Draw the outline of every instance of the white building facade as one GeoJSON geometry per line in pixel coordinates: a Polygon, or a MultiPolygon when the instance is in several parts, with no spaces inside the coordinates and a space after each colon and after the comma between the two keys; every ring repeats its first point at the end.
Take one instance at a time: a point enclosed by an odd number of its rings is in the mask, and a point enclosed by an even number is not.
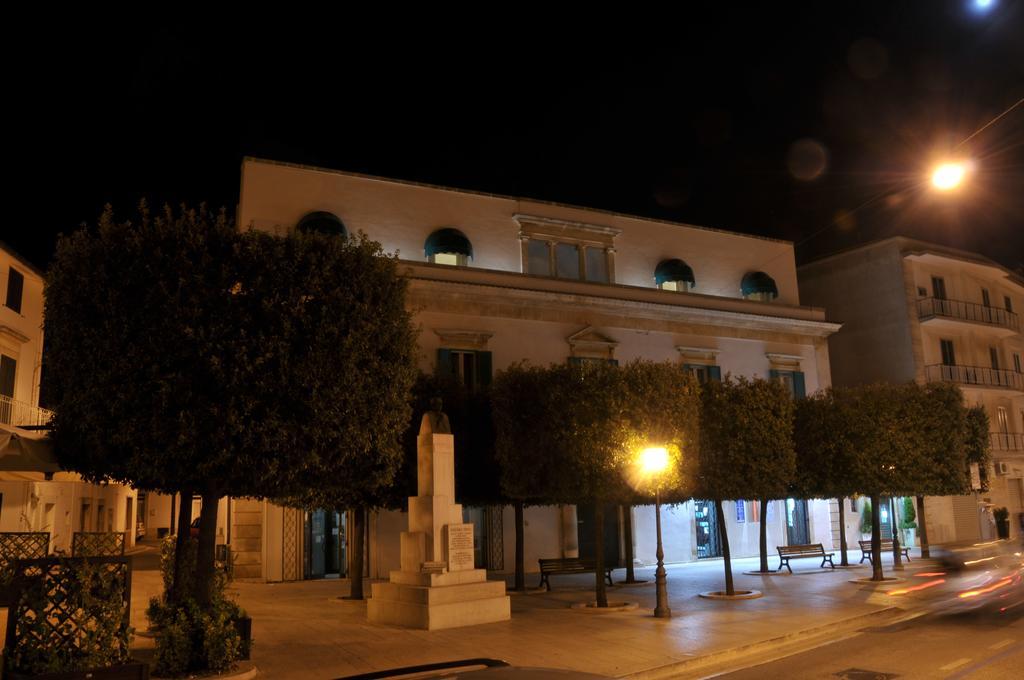
{"type": "MultiPolygon", "coordinates": [[[[408,303],[418,327],[420,370],[453,374],[472,387],[483,387],[501,369],[523,360],[539,365],[571,361],[672,361],[687,365],[702,381],[729,374],[778,379],[799,395],[830,385],[827,337],[837,329],[820,309],[800,306],[792,243],[563,205],[423,185],[248,158],[243,164],[238,226],[282,234],[297,227],[346,234],[363,233],[400,257],[400,271],[410,279],[408,303]]],[[[231,522],[236,577],[283,581],[322,574],[323,565],[335,562],[345,522],[329,513],[300,512],[238,498],[231,522]]],[[[766,519],[748,501],[730,503],[726,514],[733,555],[757,555],[759,521],[769,521],[769,550],[777,544],[819,542],[832,549],[835,503],[791,500],[773,503],[766,519]]],[[[591,527],[593,507],[526,508],[526,569],[536,571],[538,558],[592,555],[591,527]]],[[[720,550],[709,502],[693,501],[668,508],[664,514],[666,561],[679,562],[716,557],[720,550]]],[[[514,569],[513,509],[475,508],[466,511],[477,528],[478,564],[500,573],[514,569]]],[[[637,564],[655,563],[653,508],[643,507],[606,514],[609,558],[620,564],[625,555],[623,523],[632,521],[633,549],[637,564]]],[[[384,576],[398,565],[399,532],[406,526],[402,513],[375,513],[370,522],[369,576],[384,576]]]]}
{"type": "MultiPolygon", "coordinates": [[[[117,484],[101,485],[69,480],[78,476],[59,472],[55,480],[46,480],[42,475],[0,471],[0,532],[49,532],[51,551],[70,552],[73,533],[79,531],[127,531],[129,546],[134,544],[137,515],[135,490],[117,484]]],[[[0,244],[0,387],[0,428],[5,432],[31,438],[43,433],[52,413],[39,406],[43,343],[43,277],[34,267],[5,245],[0,244]]]]}
{"type": "Polygon", "coordinates": [[[996,538],[992,509],[1005,506],[1010,512],[1011,537],[1020,537],[1024,514],[1024,372],[1024,341],[1019,313],[1024,307],[1024,278],[993,261],[976,254],[896,236],[815,261],[798,269],[801,293],[811,303],[827,307],[830,319],[842,323],[842,329],[829,338],[833,382],[839,386],[878,382],[952,382],[961,387],[968,405],[983,405],[990,419],[993,466],[987,471],[989,490],[959,497],[926,498],[928,538],[931,543],[996,538]]]}

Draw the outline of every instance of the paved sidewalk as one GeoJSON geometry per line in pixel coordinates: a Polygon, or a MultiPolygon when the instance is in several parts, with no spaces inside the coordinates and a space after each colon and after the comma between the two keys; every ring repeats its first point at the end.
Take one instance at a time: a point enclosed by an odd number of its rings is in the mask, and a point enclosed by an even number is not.
{"type": "MultiPolygon", "coordinates": [[[[802,630],[841,624],[849,619],[887,610],[894,603],[878,589],[849,583],[850,578],[870,574],[866,567],[825,573],[817,570],[813,559],[794,561],[795,575],[758,576],[742,575],[743,570],[757,569],[756,558],[733,561],[736,589],[757,589],[765,592],[761,599],[742,601],[713,601],[698,597],[699,592],[724,588],[722,561],[692,563],[668,567],[671,620],[654,619],[653,568],[637,569],[637,577],[650,580],[649,584],[609,588],[609,600],[638,602],[639,609],[610,613],[593,613],[570,609],[571,604],[593,599],[593,576],[554,576],[552,592],[512,595],[512,621],[465,628],[430,632],[367,623],[365,602],[339,600],[349,590],[346,580],[327,580],[280,584],[233,584],[231,590],[253,618],[254,661],[266,678],[329,678],[408,665],[475,657],[499,658],[516,665],[572,669],[614,676],[635,674],[705,655],[773,639],[802,630]]],[[[152,588],[159,588],[159,572],[141,572],[136,575],[133,599],[133,625],[145,630],[144,607],[152,588]]],[[[152,639],[136,638],[138,647],[152,646],[152,639]]],[[[616,580],[624,577],[624,570],[615,571],[616,580]]],[[[916,559],[910,566],[925,566],[916,559]]],[[[527,582],[535,585],[535,574],[527,582]]]]}

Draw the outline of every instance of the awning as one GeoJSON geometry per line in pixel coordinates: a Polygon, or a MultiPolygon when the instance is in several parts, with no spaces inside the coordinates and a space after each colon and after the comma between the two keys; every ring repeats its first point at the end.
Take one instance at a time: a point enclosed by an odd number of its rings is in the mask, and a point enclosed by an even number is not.
{"type": "Polygon", "coordinates": [[[741,291],[744,296],[756,293],[770,293],[773,299],[778,297],[778,290],[775,281],[763,271],[748,272],[743,278],[741,284],[741,291]]]}
{"type": "Polygon", "coordinates": [[[666,259],[657,265],[655,272],[655,281],[657,285],[667,282],[687,282],[691,287],[695,287],[695,280],[692,268],[683,261],[679,259],[666,259]]]}
{"type": "Polygon", "coordinates": [[[448,254],[464,255],[470,258],[473,256],[471,243],[461,231],[453,228],[444,228],[433,232],[427,238],[424,246],[425,254],[428,258],[432,255],[441,253],[448,254]]]}
{"type": "Polygon", "coordinates": [[[76,481],[81,478],[75,473],[63,472],[54,453],[51,442],[45,434],[35,432],[0,424],[0,480],[9,481],[40,481],[46,479],[57,479],[57,475],[68,481],[76,481]]]}
{"type": "Polygon", "coordinates": [[[343,222],[336,216],[330,212],[318,211],[307,214],[296,225],[297,230],[303,233],[308,233],[315,232],[330,235],[347,236],[347,230],[343,222]]]}

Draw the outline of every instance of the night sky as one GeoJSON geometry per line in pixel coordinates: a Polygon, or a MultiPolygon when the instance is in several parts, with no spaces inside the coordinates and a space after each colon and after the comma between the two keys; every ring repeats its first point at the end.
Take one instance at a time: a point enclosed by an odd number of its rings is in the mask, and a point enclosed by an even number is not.
{"type": "Polygon", "coordinates": [[[25,47],[10,62],[8,148],[14,149],[14,214],[1,238],[43,268],[59,233],[95,219],[106,201],[127,216],[142,195],[154,203],[203,202],[234,209],[243,154],[451,186],[567,203],[794,240],[800,259],[899,233],[981,252],[1011,267],[1024,266],[1024,104],[961,146],[956,145],[1024,96],[1024,0],[994,0],[988,12],[975,11],[969,0],[889,2],[681,3],[673,13],[632,17],[578,10],[573,23],[556,24],[547,14],[527,16],[524,4],[449,14],[439,7],[426,16],[404,15],[396,4],[385,18],[316,14],[252,25],[241,19],[156,17],[129,28],[111,20],[105,29],[48,26],[41,35],[21,34],[25,47]],[[953,151],[976,161],[968,186],[940,196],[926,186],[931,162],[953,151]]]}

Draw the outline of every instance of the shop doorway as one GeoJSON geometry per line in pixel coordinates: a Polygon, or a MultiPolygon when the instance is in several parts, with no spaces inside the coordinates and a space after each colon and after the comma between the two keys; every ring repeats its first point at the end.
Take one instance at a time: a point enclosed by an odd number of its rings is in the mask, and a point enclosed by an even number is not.
{"type": "MultiPolygon", "coordinates": [[[[594,504],[588,504],[577,505],[578,542],[580,559],[596,559],[595,520],[594,504]]],[[[606,504],[604,508],[604,561],[606,566],[620,566],[618,506],[613,504],[606,504]]]]}
{"type": "Polygon", "coordinates": [[[339,577],[344,574],[346,562],[345,527],[345,515],[334,511],[321,509],[307,512],[305,519],[305,578],[312,579],[339,577]]]}
{"type": "Polygon", "coordinates": [[[703,499],[694,499],[694,510],[696,529],[697,559],[717,557],[722,555],[720,534],[715,507],[715,501],[703,499]]]}
{"type": "Polygon", "coordinates": [[[807,545],[810,541],[810,536],[808,522],[808,518],[807,501],[789,498],[786,503],[787,541],[788,545],[807,545]]]}

